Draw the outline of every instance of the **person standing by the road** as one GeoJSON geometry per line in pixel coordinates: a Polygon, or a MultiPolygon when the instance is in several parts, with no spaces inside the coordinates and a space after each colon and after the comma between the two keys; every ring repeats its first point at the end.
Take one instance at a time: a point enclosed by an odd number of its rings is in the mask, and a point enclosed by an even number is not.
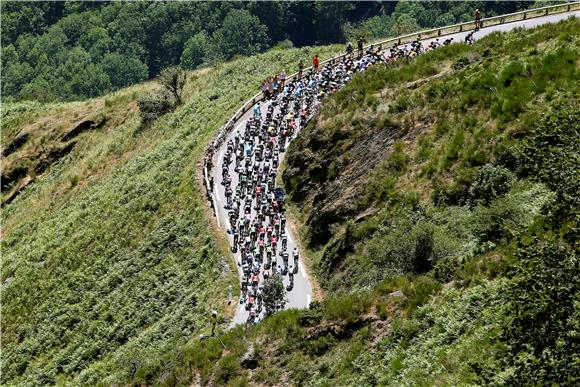
{"type": "Polygon", "coordinates": [[[228,287],[228,305],[230,305],[232,301],[233,295],[233,289],[231,283],[228,287]]]}
{"type": "Polygon", "coordinates": [[[479,9],[476,9],[474,14],[475,18],[475,30],[479,30],[480,29],[482,25],[481,24],[481,13],[479,9]]]}
{"type": "Polygon", "coordinates": [[[352,44],[349,42],[346,49],[346,54],[349,56],[351,56],[354,50],[352,44]]]}
{"type": "Polygon", "coordinates": [[[302,59],[301,59],[298,66],[299,66],[299,78],[301,78],[303,73],[304,65],[304,63],[302,59]]]}
{"type": "Polygon", "coordinates": [[[319,55],[315,55],[313,61],[313,67],[315,72],[319,71],[318,70],[318,69],[320,62],[318,56],[319,55]]]}
{"type": "Polygon", "coordinates": [[[363,53],[363,42],[362,38],[359,38],[357,42],[358,56],[359,60],[362,57],[363,53]]]}

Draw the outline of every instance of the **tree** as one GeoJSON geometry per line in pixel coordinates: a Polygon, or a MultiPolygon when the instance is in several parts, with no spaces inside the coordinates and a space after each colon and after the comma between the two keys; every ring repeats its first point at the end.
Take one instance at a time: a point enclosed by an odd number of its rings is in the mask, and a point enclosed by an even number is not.
{"type": "Polygon", "coordinates": [[[419,26],[416,20],[412,17],[406,14],[403,14],[397,18],[395,22],[391,28],[391,35],[396,36],[404,35],[405,34],[415,32],[419,30],[419,26]]]}
{"type": "Polygon", "coordinates": [[[271,278],[265,281],[264,288],[262,294],[263,300],[266,310],[266,315],[272,315],[277,311],[283,308],[285,304],[285,300],[286,292],[281,275],[277,274],[271,278]]]}
{"type": "Polygon", "coordinates": [[[343,27],[348,12],[354,9],[353,3],[339,1],[341,2],[317,2],[315,7],[316,11],[316,21],[317,39],[319,43],[326,44],[333,42],[342,42],[344,39],[344,34],[343,27]]]}
{"type": "Polygon", "coordinates": [[[121,88],[141,81],[147,79],[148,75],[148,69],[146,65],[139,60],[136,56],[128,55],[123,55],[117,52],[113,52],[105,55],[101,64],[105,72],[109,77],[113,86],[117,88],[121,88]]]}
{"type": "Polygon", "coordinates": [[[181,66],[186,69],[194,69],[202,64],[208,48],[208,37],[207,32],[203,31],[196,34],[189,39],[185,45],[183,52],[181,56],[181,66]]]}
{"type": "Polygon", "coordinates": [[[174,66],[175,67],[170,67],[163,70],[161,72],[158,79],[162,86],[174,97],[177,104],[181,104],[182,100],[181,98],[182,94],[186,81],[186,74],[180,67],[174,66]]]}
{"type": "Polygon", "coordinates": [[[267,48],[269,43],[269,38],[267,32],[267,27],[261,23],[259,19],[251,14],[246,10],[234,9],[229,11],[224,20],[221,28],[215,31],[212,37],[211,49],[210,54],[211,59],[231,59],[235,54],[248,55],[253,55],[267,48]]]}

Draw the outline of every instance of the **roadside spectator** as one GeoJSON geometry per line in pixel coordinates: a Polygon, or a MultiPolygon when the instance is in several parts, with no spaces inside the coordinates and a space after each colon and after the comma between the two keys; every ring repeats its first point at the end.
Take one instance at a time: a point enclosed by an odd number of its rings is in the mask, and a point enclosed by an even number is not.
{"type": "Polygon", "coordinates": [[[351,56],[354,50],[352,44],[349,42],[346,49],[346,54],[350,56],[351,56]]]}
{"type": "Polygon", "coordinates": [[[358,54],[358,58],[360,59],[362,57],[363,53],[363,42],[362,38],[359,38],[357,42],[358,54]]]}
{"type": "Polygon", "coordinates": [[[475,15],[475,29],[478,30],[482,27],[481,18],[481,13],[479,9],[476,9],[475,12],[474,17],[475,15]]]}
{"type": "Polygon", "coordinates": [[[316,73],[318,70],[318,69],[320,62],[318,56],[319,55],[315,55],[313,61],[313,68],[316,73]]]}
{"type": "Polygon", "coordinates": [[[264,100],[268,98],[268,88],[267,81],[263,81],[262,84],[261,88],[264,100]]]}

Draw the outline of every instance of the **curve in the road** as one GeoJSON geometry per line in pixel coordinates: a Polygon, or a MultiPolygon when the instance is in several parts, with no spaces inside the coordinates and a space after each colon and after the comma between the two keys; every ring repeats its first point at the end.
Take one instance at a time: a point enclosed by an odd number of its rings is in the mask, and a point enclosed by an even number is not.
{"type": "MultiPolygon", "coordinates": [[[[349,70],[353,72],[362,71],[375,62],[366,54],[361,60],[369,62],[363,65],[358,60],[349,65],[345,58],[325,64],[319,73],[307,76],[305,83],[297,79],[287,82],[289,96],[294,104],[298,98],[300,107],[308,109],[308,116],[301,120],[296,117],[296,124],[297,130],[304,126],[306,120],[313,115],[322,97],[332,90],[343,86],[350,78],[349,70]],[[303,89],[303,97],[297,98],[292,95],[298,87],[303,89]],[[314,95],[314,98],[307,102],[304,97],[308,94],[314,95]],[[323,82],[335,82],[330,85],[323,82]]],[[[226,168],[231,179],[231,186],[235,188],[239,181],[239,175],[235,167],[236,161],[228,163],[224,161],[229,144],[235,143],[236,132],[244,132],[248,121],[253,115],[253,111],[249,110],[232,122],[234,130],[227,134],[221,139],[219,148],[211,150],[207,156],[204,164],[206,181],[206,186],[211,185],[208,179],[212,179],[216,183],[211,187],[207,187],[210,198],[218,219],[218,224],[228,231],[228,241],[233,245],[232,225],[230,223],[230,214],[231,208],[227,205],[226,186],[222,185],[222,173],[226,168]]],[[[294,287],[288,294],[286,308],[307,308],[311,301],[312,289],[308,276],[299,259],[299,269],[294,278],[294,287]]],[[[483,28],[474,35],[476,39],[496,31],[507,31],[520,27],[530,28],[542,24],[554,22],[573,16],[580,17],[580,11],[574,11],[483,28]]],[[[248,312],[243,304],[239,302],[232,324],[247,322],[248,312]]],[[[280,145],[280,153],[278,162],[281,162],[285,149],[296,133],[282,145],[280,141],[280,132],[284,123],[275,124],[276,140],[280,145]]],[[[261,103],[261,117],[263,123],[266,118],[266,111],[272,104],[272,99],[261,103]]],[[[447,35],[456,42],[462,42],[469,31],[447,35]]],[[[296,245],[286,225],[286,234],[288,238],[288,251],[291,252],[296,245]]],[[[242,279],[241,258],[239,251],[234,254],[242,279]]],[[[262,168],[264,161],[258,161],[252,155],[252,165],[258,163],[262,168]]],[[[273,111],[273,117],[280,113],[280,104],[273,111]]],[[[436,38],[422,40],[422,44],[428,44],[436,38]]],[[[284,276],[285,285],[288,285],[288,277],[284,276]]],[[[252,218],[256,215],[255,209],[252,209],[252,218]]],[[[252,207],[257,206],[253,200],[252,207]]],[[[249,136],[243,136],[246,141],[249,136]]],[[[264,276],[260,275],[261,282],[264,276]]],[[[271,120],[268,125],[272,124],[271,120]]]]}

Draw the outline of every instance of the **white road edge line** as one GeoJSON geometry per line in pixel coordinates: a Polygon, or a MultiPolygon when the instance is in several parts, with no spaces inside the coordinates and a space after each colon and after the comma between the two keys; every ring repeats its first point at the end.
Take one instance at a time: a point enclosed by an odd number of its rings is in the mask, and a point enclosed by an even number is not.
{"type": "Polygon", "coordinates": [[[303,278],[306,278],[306,274],[301,260],[299,260],[298,263],[300,271],[301,274],[303,278]]]}

